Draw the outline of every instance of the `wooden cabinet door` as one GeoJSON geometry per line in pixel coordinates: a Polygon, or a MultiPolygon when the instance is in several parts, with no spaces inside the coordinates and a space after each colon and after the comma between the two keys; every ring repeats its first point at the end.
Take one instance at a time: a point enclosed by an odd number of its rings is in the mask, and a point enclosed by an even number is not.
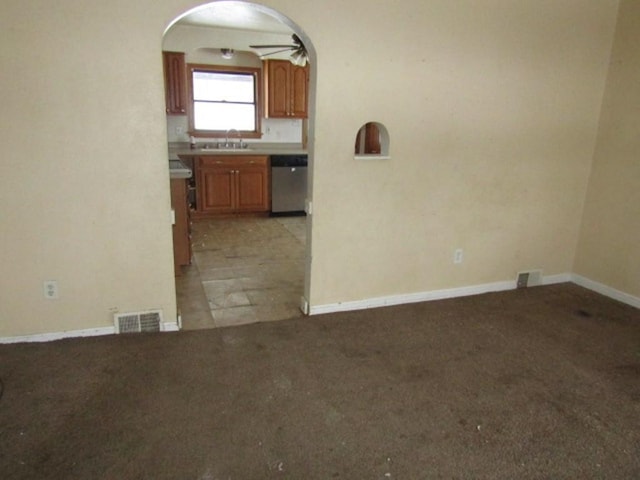
{"type": "Polygon", "coordinates": [[[263,166],[242,166],[237,169],[236,179],[237,195],[237,211],[265,212],[269,210],[269,196],[268,187],[267,168],[263,166]]]}
{"type": "Polygon", "coordinates": [[[267,93],[268,105],[268,116],[272,118],[289,118],[289,68],[290,62],[286,61],[267,61],[267,81],[268,89],[267,93]]]}
{"type": "Polygon", "coordinates": [[[297,118],[307,118],[308,114],[308,89],[309,67],[300,67],[292,65],[291,67],[290,84],[291,88],[290,97],[290,116],[297,118]]]}
{"type": "Polygon", "coordinates": [[[180,265],[189,265],[191,261],[190,229],[189,224],[189,209],[187,199],[187,181],[184,179],[170,179],[171,204],[174,214],[175,221],[173,227],[173,241],[174,255],[175,275],[181,275],[180,265]]]}
{"type": "Polygon", "coordinates": [[[205,167],[200,170],[199,174],[199,181],[197,186],[198,192],[198,211],[202,213],[230,213],[234,211],[237,203],[236,196],[237,194],[235,185],[236,179],[236,171],[229,167],[205,167]]]}
{"type": "Polygon", "coordinates": [[[166,114],[186,114],[187,100],[185,54],[181,52],[163,52],[163,58],[165,82],[165,88],[166,114]]]}
{"type": "Polygon", "coordinates": [[[299,67],[286,60],[271,60],[266,62],[266,80],[267,91],[266,95],[267,101],[267,116],[271,118],[307,118],[308,114],[308,94],[309,66],[299,67]]]}
{"type": "Polygon", "coordinates": [[[267,212],[270,208],[270,202],[268,157],[256,155],[238,155],[234,156],[210,156],[198,157],[196,179],[197,214],[205,217],[212,214],[218,214],[260,212],[267,212]]]}

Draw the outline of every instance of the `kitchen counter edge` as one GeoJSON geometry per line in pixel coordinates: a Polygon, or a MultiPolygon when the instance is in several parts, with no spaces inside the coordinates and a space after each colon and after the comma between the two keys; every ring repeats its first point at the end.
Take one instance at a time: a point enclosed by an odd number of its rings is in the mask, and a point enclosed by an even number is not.
{"type": "Polygon", "coordinates": [[[290,149],[256,148],[252,148],[250,149],[227,150],[207,149],[196,149],[178,150],[173,153],[179,157],[213,156],[231,156],[272,155],[306,155],[308,150],[302,149],[290,149]]]}
{"type": "Polygon", "coordinates": [[[277,143],[252,145],[247,149],[239,149],[235,150],[210,148],[206,149],[199,148],[191,149],[187,144],[181,143],[169,144],[169,150],[170,156],[185,157],[208,156],[234,156],[257,155],[307,155],[308,151],[299,144],[275,144],[277,143]]]}

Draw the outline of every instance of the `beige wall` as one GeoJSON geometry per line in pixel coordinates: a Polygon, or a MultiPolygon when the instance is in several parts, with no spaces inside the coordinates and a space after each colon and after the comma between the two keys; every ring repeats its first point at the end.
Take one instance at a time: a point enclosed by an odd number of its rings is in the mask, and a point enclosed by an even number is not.
{"type": "Polygon", "coordinates": [[[123,312],[162,308],[166,321],[175,321],[175,292],[173,272],[167,162],[160,47],[164,16],[146,12],[139,2],[7,1],[0,3],[0,87],[2,160],[0,164],[0,206],[2,235],[0,253],[0,337],[113,326],[112,310],[123,312]],[[60,299],[44,300],[42,281],[51,278],[59,282],[60,299]]]}
{"type": "MultiPolygon", "coordinates": [[[[618,4],[615,0],[481,1],[418,0],[404,2],[269,0],[265,2],[301,25],[315,46],[317,76],[313,194],[314,203],[310,302],[314,305],[514,279],[518,269],[541,268],[550,275],[572,270],[618,4]],[[391,161],[354,161],[352,151],[357,128],[370,119],[383,123],[391,134],[391,161]],[[464,248],[463,264],[452,264],[453,249],[464,248]]],[[[197,4],[186,0],[150,0],[97,2],[11,0],[0,3],[1,114],[0,210],[3,232],[0,251],[0,336],[103,327],[111,324],[111,312],[162,308],[169,321],[175,314],[161,57],[162,34],[173,18],[197,4]],[[53,302],[42,299],[42,280],[58,279],[61,298],[53,302]]]]}
{"type": "Polygon", "coordinates": [[[362,17],[370,2],[361,2],[338,19],[315,3],[308,32],[318,51],[318,85],[315,171],[312,300],[314,305],[512,280],[519,270],[541,268],[547,276],[571,272],[615,20],[616,2],[584,2],[435,2],[413,2],[413,8],[397,9],[397,3],[377,2],[375,15],[362,17]],[[391,134],[391,161],[354,162],[351,152],[356,130],[368,119],[384,123],[391,134]],[[464,249],[464,261],[460,266],[452,263],[455,248],[464,249]],[[328,24],[341,34],[327,35],[320,28],[328,24]]]}
{"type": "Polygon", "coordinates": [[[636,297],[640,297],[640,111],[640,59],[637,54],[640,43],[640,2],[632,0],[621,1],[619,17],[604,100],[596,150],[590,180],[575,266],[576,273],[636,297]]]}

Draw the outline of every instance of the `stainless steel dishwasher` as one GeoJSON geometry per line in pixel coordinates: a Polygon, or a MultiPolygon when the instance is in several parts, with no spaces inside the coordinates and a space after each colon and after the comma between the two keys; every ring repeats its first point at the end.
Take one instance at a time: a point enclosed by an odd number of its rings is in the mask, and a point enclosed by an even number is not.
{"type": "Polygon", "coordinates": [[[307,155],[274,155],[270,156],[271,164],[272,215],[301,215],[305,213],[305,202],[307,194],[307,155]]]}

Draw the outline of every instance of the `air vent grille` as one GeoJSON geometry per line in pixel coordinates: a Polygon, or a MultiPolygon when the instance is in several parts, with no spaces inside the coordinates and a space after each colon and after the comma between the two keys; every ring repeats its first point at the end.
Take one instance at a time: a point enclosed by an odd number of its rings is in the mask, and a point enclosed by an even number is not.
{"type": "Polygon", "coordinates": [[[157,332],[161,331],[162,323],[162,313],[159,309],[154,311],[135,312],[129,313],[115,314],[114,319],[115,329],[116,333],[128,333],[151,332],[157,332]]]}
{"type": "Polygon", "coordinates": [[[542,285],[542,270],[534,270],[532,271],[528,271],[518,272],[517,279],[517,288],[523,288],[542,285]]]}

